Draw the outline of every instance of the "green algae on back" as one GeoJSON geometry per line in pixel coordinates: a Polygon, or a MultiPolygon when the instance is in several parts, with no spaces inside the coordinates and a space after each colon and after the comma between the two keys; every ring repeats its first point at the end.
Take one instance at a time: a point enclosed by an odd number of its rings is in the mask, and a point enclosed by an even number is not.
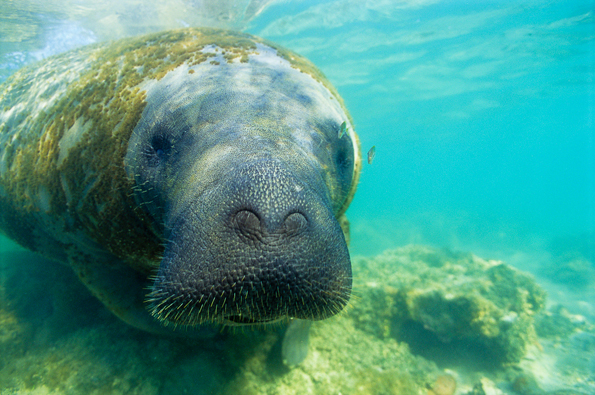
{"type": "Polygon", "coordinates": [[[46,108],[33,111],[23,120],[3,116],[2,129],[5,143],[3,155],[7,169],[0,174],[0,182],[2,205],[10,208],[12,219],[2,218],[2,228],[14,239],[34,250],[38,249],[31,240],[31,226],[27,217],[38,208],[38,199],[45,199],[46,213],[56,219],[65,216],[69,219],[63,222],[64,230],[86,229],[88,237],[105,245],[114,255],[131,257],[130,262],[152,262],[161,254],[160,239],[152,232],[144,213],[137,208],[130,193],[132,185],[124,170],[123,161],[129,138],[145,107],[145,93],[138,85],[149,79],[159,79],[183,63],[197,64],[207,60],[210,54],[201,52],[204,46],[215,42],[227,51],[230,60],[242,56],[256,48],[253,40],[244,35],[210,29],[189,29],[123,40],[115,43],[101,44],[76,50],[69,57],[57,56],[50,59],[25,82],[26,76],[40,65],[32,65],[18,72],[8,80],[0,97],[0,106],[10,107],[11,103],[19,103],[28,92],[24,89],[40,81],[54,80],[51,88],[61,95],[46,108]],[[71,82],[59,74],[71,63],[84,63],[84,68],[76,72],[71,82]],[[76,140],[61,157],[60,145],[66,135],[76,135],[76,140]],[[17,197],[18,201],[9,201],[5,195],[17,197]],[[110,200],[104,202],[103,196],[111,196],[110,200]],[[87,179],[89,183],[80,182],[87,179]]]}

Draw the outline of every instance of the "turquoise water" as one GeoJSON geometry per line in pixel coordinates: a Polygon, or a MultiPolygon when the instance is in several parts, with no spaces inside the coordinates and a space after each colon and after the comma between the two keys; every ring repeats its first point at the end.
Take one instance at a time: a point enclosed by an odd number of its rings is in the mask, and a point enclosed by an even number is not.
{"type": "MultiPolygon", "coordinates": [[[[351,254],[371,256],[390,248],[415,243],[473,252],[488,258],[502,259],[534,274],[549,294],[551,304],[564,303],[572,314],[595,318],[595,1],[427,1],[347,0],[275,2],[224,2],[208,8],[209,2],[182,0],[170,3],[151,1],[62,1],[21,3],[0,0],[0,82],[25,64],[84,44],[170,28],[203,25],[237,28],[284,45],[312,60],[338,89],[354,119],[364,153],[376,145],[374,164],[364,166],[358,192],[347,214],[351,222],[351,254]]],[[[15,246],[0,239],[0,250],[16,250],[15,246]]]]}
{"type": "Polygon", "coordinates": [[[374,165],[365,167],[359,191],[349,213],[354,233],[352,250],[356,253],[373,254],[398,244],[414,242],[498,252],[506,249],[541,248],[560,238],[587,244],[592,258],[595,217],[594,92],[593,73],[595,60],[593,1],[466,2],[462,1],[336,1],[258,2],[236,2],[209,8],[191,0],[156,6],[149,3],[105,1],[105,8],[93,2],[56,1],[46,4],[2,2],[7,14],[0,19],[3,36],[0,40],[0,77],[4,78],[21,65],[70,48],[98,41],[163,29],[199,24],[236,27],[277,42],[310,58],[338,88],[354,118],[364,153],[374,144],[378,149],[374,165]]]}
{"type": "Polygon", "coordinates": [[[359,10],[358,2],[333,2],[325,6],[311,6],[300,13],[275,20],[257,21],[250,30],[286,45],[311,58],[338,87],[354,117],[364,152],[374,144],[378,152],[373,166],[365,167],[358,195],[350,211],[354,234],[354,251],[371,254],[398,243],[414,241],[461,248],[471,246],[484,249],[521,248],[536,242],[547,242],[558,237],[592,237],[594,229],[595,175],[593,111],[594,105],[593,78],[595,57],[593,2],[566,2],[559,4],[528,2],[448,2],[391,9],[388,5],[374,10],[359,10]]]}
{"type": "MultiPolygon", "coordinates": [[[[248,30],[286,45],[312,59],[337,86],[353,116],[365,152],[375,144],[377,153],[374,163],[364,168],[359,190],[348,214],[352,224],[352,252],[370,255],[399,244],[421,243],[479,252],[509,261],[521,253],[529,254],[516,263],[541,274],[540,263],[547,264],[563,253],[577,253],[595,263],[595,132],[594,119],[595,25],[593,1],[542,2],[538,1],[516,2],[376,2],[336,1],[315,5],[311,2],[274,6],[250,24],[248,30]]],[[[593,276],[591,266],[586,276],[593,276]]]]}

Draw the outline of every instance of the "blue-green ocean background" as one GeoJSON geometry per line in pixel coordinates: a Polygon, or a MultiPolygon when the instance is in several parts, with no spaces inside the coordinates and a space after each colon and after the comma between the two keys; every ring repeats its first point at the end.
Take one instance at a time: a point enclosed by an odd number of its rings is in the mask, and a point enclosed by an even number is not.
{"type": "Polygon", "coordinates": [[[580,249],[594,262],[595,151],[594,112],[595,32],[594,3],[582,1],[550,2],[489,2],[485,1],[381,2],[332,1],[317,5],[307,1],[272,9],[250,25],[250,31],[283,44],[311,58],[337,86],[353,116],[364,154],[374,144],[377,154],[372,166],[364,166],[359,190],[348,214],[352,224],[352,253],[369,255],[406,243],[424,243],[484,253],[506,259],[518,252],[552,251],[558,249],[580,249]]]}
{"type": "MultiPolygon", "coordinates": [[[[548,309],[560,305],[571,322],[593,324],[595,316],[595,0],[452,1],[448,0],[166,0],[0,0],[0,84],[22,66],[85,44],[194,25],[239,29],[274,41],[311,59],[337,88],[352,115],[364,156],[373,145],[377,154],[372,164],[364,164],[358,191],[347,214],[351,224],[351,254],[369,256],[412,243],[470,252],[487,259],[499,259],[535,276],[536,282],[548,292],[548,309]]],[[[580,388],[593,389],[593,334],[585,332],[584,343],[551,342],[549,350],[577,350],[557,357],[565,363],[547,365],[549,354],[537,357],[545,361],[543,377],[577,377],[587,377],[580,388]]],[[[18,252],[20,247],[0,235],[0,292],[8,265],[32,266],[34,255],[18,252]]],[[[24,304],[33,324],[40,323],[50,314],[42,291],[13,276],[10,284],[20,284],[33,302],[24,304]]],[[[201,383],[204,378],[191,369],[177,380],[201,383]]],[[[42,327],[36,335],[41,349],[53,339],[42,327]]],[[[21,364],[44,359],[34,354],[19,356],[21,364]]],[[[31,274],[35,285],[46,271],[31,274]]],[[[93,387],[96,376],[93,372],[88,380],[93,387]]],[[[554,381],[555,388],[564,386],[554,381]]]]}
{"type": "MultiPolygon", "coordinates": [[[[595,3],[591,1],[440,1],[340,0],[318,1],[169,1],[57,0],[48,2],[0,0],[0,82],[24,64],[85,44],[171,28],[200,25],[236,28],[275,41],[310,58],[339,90],[353,116],[364,154],[374,145],[377,153],[372,164],[364,166],[358,192],[348,213],[352,228],[352,254],[371,255],[407,243],[420,243],[473,252],[486,257],[502,259],[542,277],[552,273],[551,267],[561,255],[582,256],[583,267],[563,285],[573,290],[573,281],[587,280],[591,294],[595,280],[595,139],[594,124],[595,98],[595,3]]],[[[1,249],[16,248],[3,239],[1,249]]],[[[588,313],[594,314],[592,299],[588,313]]]]}

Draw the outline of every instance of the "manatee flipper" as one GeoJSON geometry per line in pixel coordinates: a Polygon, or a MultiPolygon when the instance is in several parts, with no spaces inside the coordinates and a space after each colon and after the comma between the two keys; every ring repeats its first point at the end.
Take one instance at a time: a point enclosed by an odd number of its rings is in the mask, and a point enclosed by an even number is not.
{"type": "Polygon", "coordinates": [[[134,270],[130,266],[123,264],[117,258],[107,254],[81,257],[80,254],[69,258],[70,265],[79,278],[92,293],[96,297],[111,311],[126,323],[135,327],[155,334],[166,335],[179,334],[185,336],[194,336],[204,338],[211,338],[217,334],[217,330],[212,325],[204,325],[197,328],[177,333],[154,319],[147,310],[144,295],[150,285],[145,275],[134,270]]]}
{"type": "Polygon", "coordinates": [[[282,360],[285,365],[291,367],[300,364],[306,357],[308,353],[309,336],[309,332],[312,322],[311,320],[293,319],[290,323],[284,335],[282,343],[282,360]]]}
{"type": "Polygon", "coordinates": [[[100,258],[96,256],[88,256],[83,259],[79,256],[69,259],[70,265],[86,287],[114,313],[125,322],[140,329],[155,333],[161,333],[161,327],[157,323],[143,307],[143,296],[148,286],[145,278],[127,265],[121,263],[114,257],[104,256],[100,258]]]}

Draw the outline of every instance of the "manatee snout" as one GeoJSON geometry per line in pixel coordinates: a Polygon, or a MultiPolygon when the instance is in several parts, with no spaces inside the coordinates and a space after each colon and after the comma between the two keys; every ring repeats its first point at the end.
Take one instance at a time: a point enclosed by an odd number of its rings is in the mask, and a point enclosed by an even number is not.
{"type": "Polygon", "coordinates": [[[258,324],[289,318],[316,320],[327,318],[341,311],[350,297],[351,285],[351,269],[349,255],[343,233],[333,213],[331,204],[321,179],[315,172],[306,175],[295,172],[276,159],[267,158],[246,163],[229,172],[215,187],[196,194],[179,204],[176,213],[168,220],[166,250],[155,280],[150,297],[153,315],[164,322],[182,325],[195,325],[205,322],[216,322],[230,324],[258,324]]]}

